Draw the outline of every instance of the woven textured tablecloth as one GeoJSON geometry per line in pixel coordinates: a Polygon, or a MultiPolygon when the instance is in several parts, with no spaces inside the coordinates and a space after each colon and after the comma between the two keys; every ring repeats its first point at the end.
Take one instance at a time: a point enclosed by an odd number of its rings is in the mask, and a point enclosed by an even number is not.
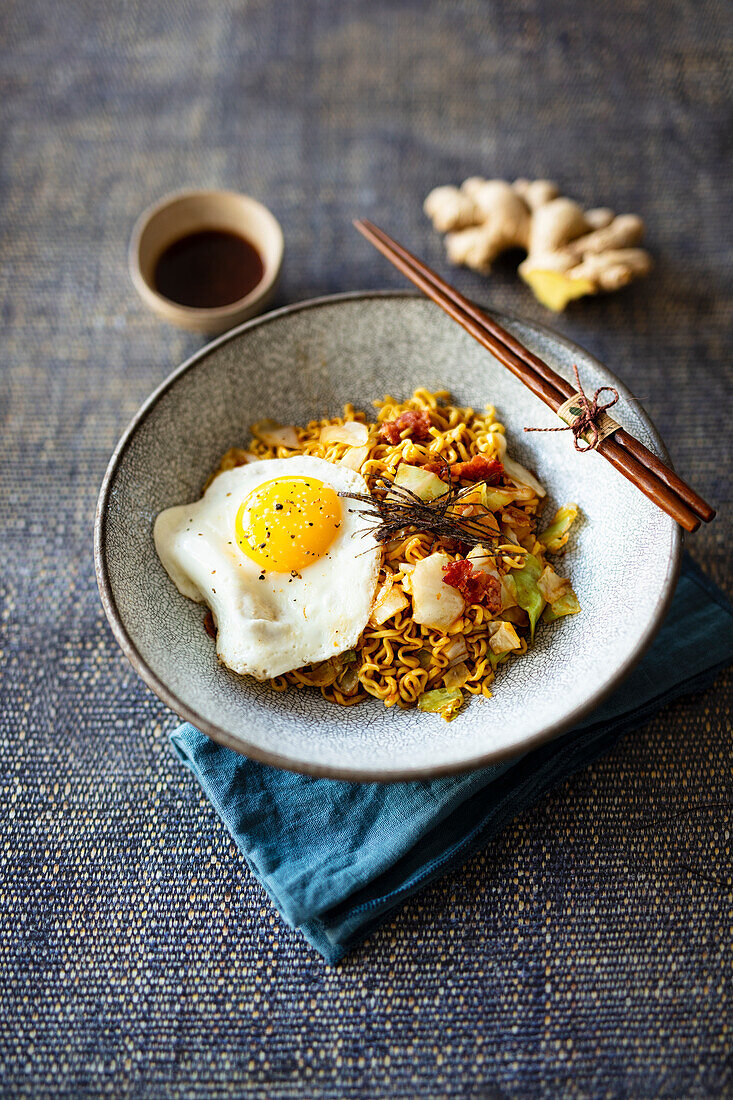
{"type": "MultiPolygon", "coordinates": [[[[339,290],[405,285],[399,275],[353,233],[351,216],[371,216],[447,272],[441,245],[420,212],[428,188],[473,174],[549,176],[582,201],[643,214],[656,264],[654,276],[616,296],[576,303],[555,325],[611,365],[646,403],[683,475],[720,507],[720,519],[687,542],[697,561],[730,592],[730,192],[725,160],[731,72],[731,25],[722,1],[426,2],[274,0],[170,3],[10,0],[0,7],[0,605],[0,785],[4,819],[0,847],[0,1092],[3,1096],[280,1097],[710,1097],[733,1094],[730,675],[705,694],[680,702],[512,824],[489,849],[412,901],[341,968],[332,969],[279,921],[190,774],[173,757],[165,735],[178,721],[136,678],[110,635],[97,596],[90,545],[97,490],[115,440],[146,394],[200,342],[154,320],[137,301],[126,274],[126,246],[141,206],[183,185],[229,185],[264,199],[283,223],[287,255],[278,304],[339,290]]],[[[462,289],[501,308],[553,323],[502,262],[489,284],[465,271],[450,273],[462,289]]]]}

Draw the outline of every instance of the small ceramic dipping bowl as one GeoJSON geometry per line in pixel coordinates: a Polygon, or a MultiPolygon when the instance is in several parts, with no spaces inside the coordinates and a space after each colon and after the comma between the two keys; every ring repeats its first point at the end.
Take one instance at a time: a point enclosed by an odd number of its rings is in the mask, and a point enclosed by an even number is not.
{"type": "Polygon", "coordinates": [[[283,235],[279,223],[266,207],[249,196],[237,192],[213,190],[181,192],[167,196],[144,211],[135,225],[129,247],[129,268],[132,281],[143,302],[162,319],[187,330],[210,335],[220,334],[262,311],[269,303],[275,293],[283,256],[283,235]],[[163,253],[177,241],[203,231],[216,231],[235,234],[253,245],[262,260],[262,277],[247,294],[225,305],[203,306],[184,305],[162,294],[155,286],[156,268],[163,253]]]}

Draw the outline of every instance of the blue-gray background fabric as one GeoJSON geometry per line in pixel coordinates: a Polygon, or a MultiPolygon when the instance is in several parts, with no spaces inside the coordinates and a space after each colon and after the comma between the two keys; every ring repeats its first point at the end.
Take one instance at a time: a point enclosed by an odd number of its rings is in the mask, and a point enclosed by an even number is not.
{"type": "MultiPolygon", "coordinates": [[[[353,215],[369,215],[446,272],[441,246],[420,212],[428,188],[472,174],[550,176],[583,202],[642,213],[657,264],[653,277],[618,295],[575,304],[555,325],[610,364],[646,403],[683,475],[714,501],[723,514],[687,543],[699,563],[730,592],[730,330],[731,206],[727,167],[732,27],[722,0],[540,2],[294,0],[141,2],[10,0],[0,7],[0,468],[1,644],[0,781],[5,816],[0,855],[0,1089],[4,1095],[251,1096],[718,1096],[733,1091],[731,1026],[730,675],[713,690],[675,705],[511,825],[487,850],[413,900],[341,968],[331,969],[276,917],[191,775],[174,759],[165,737],[177,720],[136,678],[113,642],[99,606],[90,556],[96,491],[113,444],[142,399],[199,341],[156,322],[137,301],[126,274],[126,241],[142,205],[183,185],[228,185],[262,197],[284,224],[287,256],[278,304],[327,292],[404,283],[349,227],[353,215]]],[[[460,288],[501,308],[552,323],[504,263],[488,284],[467,272],[450,272],[460,288]]]]}

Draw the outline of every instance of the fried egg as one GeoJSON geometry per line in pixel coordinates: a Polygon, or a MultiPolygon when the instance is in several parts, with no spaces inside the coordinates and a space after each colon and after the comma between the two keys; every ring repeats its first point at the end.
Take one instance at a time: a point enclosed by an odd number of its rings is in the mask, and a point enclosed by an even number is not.
{"type": "Polygon", "coordinates": [[[221,661],[234,671],[262,680],[332,657],[356,645],[371,613],[381,558],[380,548],[371,532],[366,533],[357,502],[338,496],[344,492],[367,493],[367,485],[359,473],[312,456],[293,456],[289,458],[256,461],[218,474],[199,501],[160,512],[153,527],[156,551],[171,580],[185,597],[208,605],[218,626],[217,651],[221,661]]]}

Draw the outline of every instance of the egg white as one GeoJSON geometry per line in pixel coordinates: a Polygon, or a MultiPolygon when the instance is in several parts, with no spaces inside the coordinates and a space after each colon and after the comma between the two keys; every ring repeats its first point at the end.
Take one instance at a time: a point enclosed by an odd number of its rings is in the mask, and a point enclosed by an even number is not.
{"type": "Polygon", "coordinates": [[[339,492],[368,492],[366,483],[359,473],[312,456],[294,456],[284,459],[260,460],[219,474],[199,501],[170,508],[158,514],[154,527],[155,550],[171,579],[183,596],[209,605],[217,625],[217,652],[222,662],[234,671],[263,680],[336,655],[356,645],[371,613],[381,558],[380,548],[372,533],[365,533],[365,522],[357,502],[342,499],[343,518],[339,532],[325,555],[303,569],[299,575],[265,572],[238,547],[235,537],[235,518],[242,500],[261,483],[280,477],[304,476],[317,478],[339,492]]]}

